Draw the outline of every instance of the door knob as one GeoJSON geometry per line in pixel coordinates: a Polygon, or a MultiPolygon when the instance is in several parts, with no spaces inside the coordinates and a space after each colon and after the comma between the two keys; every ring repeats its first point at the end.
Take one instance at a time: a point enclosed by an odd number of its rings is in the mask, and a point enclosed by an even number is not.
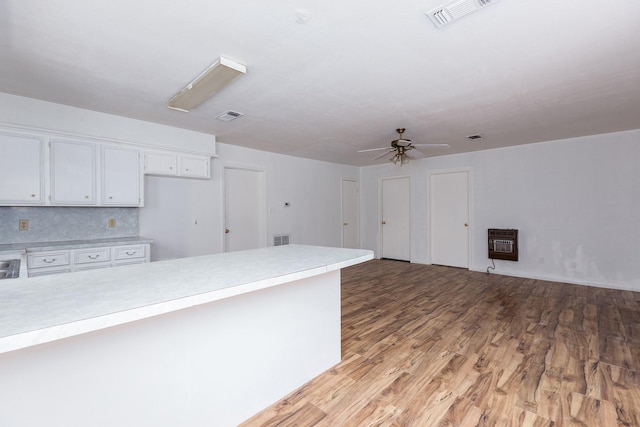
{"type": "Polygon", "coordinates": [[[385,223],[386,225],[386,221],[382,221],[383,226],[385,223]]]}
{"type": "Polygon", "coordinates": [[[230,230],[225,228],[225,234],[227,234],[231,231],[230,230]]]}
{"type": "Polygon", "coordinates": [[[465,223],[464,226],[467,227],[468,227],[468,223],[465,223]]]}
{"type": "Polygon", "coordinates": [[[347,226],[348,224],[349,223],[345,222],[344,221],[343,226],[347,226]]]}

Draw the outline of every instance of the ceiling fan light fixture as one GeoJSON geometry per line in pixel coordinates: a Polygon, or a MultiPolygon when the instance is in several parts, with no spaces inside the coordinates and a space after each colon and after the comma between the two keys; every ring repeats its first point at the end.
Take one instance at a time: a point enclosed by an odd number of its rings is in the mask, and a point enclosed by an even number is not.
{"type": "Polygon", "coordinates": [[[168,101],[168,108],[180,111],[187,112],[198,106],[221,90],[233,81],[246,73],[246,66],[225,57],[220,57],[215,62],[199,75],[177,94],[168,101]]]}

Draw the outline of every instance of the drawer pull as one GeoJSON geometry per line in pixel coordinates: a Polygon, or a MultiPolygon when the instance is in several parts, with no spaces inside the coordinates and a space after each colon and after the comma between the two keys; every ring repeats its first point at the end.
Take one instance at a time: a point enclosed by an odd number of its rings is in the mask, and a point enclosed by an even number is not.
{"type": "Polygon", "coordinates": [[[89,258],[93,260],[97,259],[98,257],[99,259],[99,254],[95,254],[97,255],[88,255],[88,259],[89,258]]]}
{"type": "Polygon", "coordinates": [[[126,255],[131,256],[135,255],[137,251],[126,251],[126,253],[125,251],[126,255]]]}
{"type": "Polygon", "coordinates": [[[56,261],[56,258],[53,258],[50,260],[45,259],[47,258],[43,258],[43,262],[46,263],[50,264],[56,261]]]}

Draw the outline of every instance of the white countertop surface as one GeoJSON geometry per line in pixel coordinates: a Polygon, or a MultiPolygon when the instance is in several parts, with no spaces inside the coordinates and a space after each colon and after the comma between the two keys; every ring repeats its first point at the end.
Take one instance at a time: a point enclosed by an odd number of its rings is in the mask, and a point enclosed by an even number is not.
{"type": "Polygon", "coordinates": [[[194,306],[321,274],[353,265],[372,259],[374,252],[367,250],[335,248],[299,245],[281,246],[179,259],[96,270],[92,270],[18,280],[12,279],[0,281],[0,353],[19,349],[194,306]]]}

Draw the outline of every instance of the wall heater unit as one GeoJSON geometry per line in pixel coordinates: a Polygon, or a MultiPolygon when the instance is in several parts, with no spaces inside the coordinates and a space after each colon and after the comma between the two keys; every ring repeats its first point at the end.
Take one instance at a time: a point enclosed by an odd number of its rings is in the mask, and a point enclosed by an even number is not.
{"type": "Polygon", "coordinates": [[[490,259],[497,259],[514,261],[518,261],[518,229],[488,229],[488,255],[490,259]]]}

